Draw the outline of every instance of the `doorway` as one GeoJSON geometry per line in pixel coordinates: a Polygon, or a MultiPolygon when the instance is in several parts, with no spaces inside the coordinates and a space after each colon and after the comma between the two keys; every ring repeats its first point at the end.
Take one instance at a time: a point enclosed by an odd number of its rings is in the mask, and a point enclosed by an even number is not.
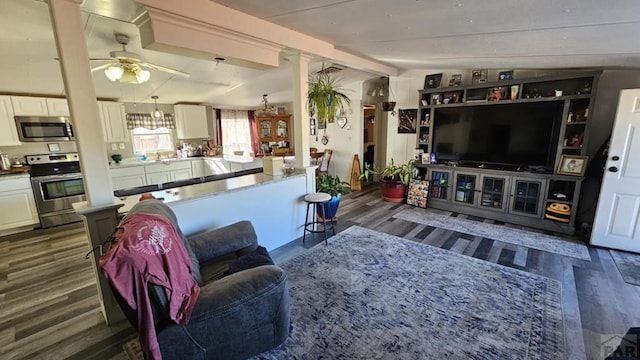
{"type": "Polygon", "coordinates": [[[376,105],[363,105],[363,155],[362,170],[364,172],[365,164],[369,164],[370,167],[373,167],[375,163],[376,139],[376,105]]]}

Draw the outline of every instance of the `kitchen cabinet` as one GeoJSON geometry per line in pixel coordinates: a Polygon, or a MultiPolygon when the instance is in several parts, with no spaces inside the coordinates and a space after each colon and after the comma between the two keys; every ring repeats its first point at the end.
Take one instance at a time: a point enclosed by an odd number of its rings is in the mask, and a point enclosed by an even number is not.
{"type": "Polygon", "coordinates": [[[66,99],[60,98],[28,97],[29,96],[11,96],[11,101],[13,108],[14,114],[18,116],[70,116],[68,104],[66,99]]]}
{"type": "Polygon", "coordinates": [[[48,116],[49,113],[47,105],[46,98],[35,97],[17,96],[11,96],[11,100],[13,108],[14,114],[18,116],[48,116]]]}
{"type": "Polygon", "coordinates": [[[212,175],[218,175],[227,173],[231,173],[230,163],[221,159],[217,159],[205,158],[205,176],[212,175]]]}
{"type": "Polygon", "coordinates": [[[260,148],[258,152],[265,154],[270,154],[274,148],[285,148],[290,156],[292,154],[293,145],[291,141],[292,130],[291,125],[291,115],[285,114],[278,115],[261,117],[256,117],[256,121],[258,129],[258,140],[260,148]]]}
{"type": "Polygon", "coordinates": [[[206,107],[197,105],[175,105],[174,108],[177,133],[177,137],[180,139],[198,139],[209,138],[209,133],[207,123],[206,107]]]}
{"type": "Polygon", "coordinates": [[[105,142],[123,142],[127,140],[129,131],[126,126],[126,117],[123,104],[118,102],[111,102],[102,101],[98,102],[103,131],[103,138],[105,142]]]}
{"type": "Polygon", "coordinates": [[[0,178],[0,209],[0,233],[5,234],[11,233],[13,229],[34,225],[39,223],[39,219],[31,186],[29,175],[6,175],[0,178]]]}
{"type": "Polygon", "coordinates": [[[192,175],[195,179],[196,178],[207,176],[205,174],[205,160],[202,158],[198,158],[196,159],[192,159],[191,162],[191,169],[192,175]]]}
{"type": "Polygon", "coordinates": [[[56,98],[46,98],[46,102],[49,116],[70,116],[70,109],[69,111],[68,103],[66,99],[56,98]]]}
{"type": "Polygon", "coordinates": [[[0,96],[0,146],[7,146],[22,145],[18,137],[17,128],[14,119],[14,115],[10,97],[8,96],[0,96]]]}
{"type": "Polygon", "coordinates": [[[145,171],[144,166],[132,166],[134,167],[114,168],[110,169],[110,172],[112,180],[113,189],[117,190],[130,188],[147,185],[145,171]]]}
{"type": "Polygon", "coordinates": [[[171,161],[158,163],[144,166],[146,175],[146,181],[147,185],[159,184],[171,181],[184,180],[193,178],[191,167],[191,161],[182,160],[180,161],[171,161]]]}

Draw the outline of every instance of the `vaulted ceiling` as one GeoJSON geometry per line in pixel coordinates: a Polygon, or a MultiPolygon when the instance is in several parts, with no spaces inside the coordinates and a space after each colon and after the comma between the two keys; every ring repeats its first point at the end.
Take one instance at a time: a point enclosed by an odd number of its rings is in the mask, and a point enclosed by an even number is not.
{"type": "MultiPolygon", "coordinates": [[[[217,0],[220,4],[334,44],[336,48],[398,68],[401,74],[453,69],[636,68],[640,67],[640,42],[636,40],[640,26],[640,3],[636,0],[618,0],[611,2],[596,0],[484,0],[457,0],[452,2],[428,0],[299,0],[217,0]]],[[[190,79],[153,70],[150,82],[139,85],[122,84],[109,81],[101,71],[93,73],[97,96],[129,102],[150,102],[151,95],[158,95],[161,103],[196,102],[239,107],[259,106],[263,93],[268,93],[270,102],[291,102],[291,75],[286,61],[279,69],[259,70],[142,49],[138,30],[131,20],[141,7],[131,0],[86,0],[83,6],[86,39],[90,57],[107,57],[110,51],[122,49],[114,38],[114,33],[125,33],[131,37],[127,50],[140,54],[145,61],[191,73],[190,79]]],[[[2,0],[0,44],[4,52],[0,59],[0,93],[64,95],[53,34],[46,3],[33,0],[2,0]]],[[[340,75],[348,80],[362,80],[378,76],[347,68],[340,75]]],[[[314,70],[323,65],[315,63],[314,70]]]]}

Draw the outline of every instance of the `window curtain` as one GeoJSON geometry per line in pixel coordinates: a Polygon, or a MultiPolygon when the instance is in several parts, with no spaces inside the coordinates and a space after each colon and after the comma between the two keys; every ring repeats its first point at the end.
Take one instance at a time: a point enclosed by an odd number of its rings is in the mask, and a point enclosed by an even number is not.
{"type": "Polygon", "coordinates": [[[157,120],[153,118],[150,114],[146,113],[127,113],[126,118],[127,128],[130,129],[140,128],[144,128],[152,130],[163,127],[170,129],[175,129],[176,127],[174,118],[173,114],[164,114],[164,118],[157,120]]]}
{"type": "Polygon", "coordinates": [[[250,153],[253,152],[252,145],[251,132],[249,120],[248,111],[236,110],[223,110],[221,112],[221,126],[222,138],[223,154],[249,156],[250,153]]]}
{"type": "Polygon", "coordinates": [[[248,111],[248,115],[250,128],[251,142],[253,153],[256,154],[259,152],[258,149],[258,136],[257,123],[255,117],[255,111],[250,110],[252,111],[248,111]]]}
{"type": "Polygon", "coordinates": [[[216,115],[216,124],[217,128],[216,135],[216,144],[221,146],[222,144],[222,136],[221,113],[221,109],[215,109],[216,115]]]}

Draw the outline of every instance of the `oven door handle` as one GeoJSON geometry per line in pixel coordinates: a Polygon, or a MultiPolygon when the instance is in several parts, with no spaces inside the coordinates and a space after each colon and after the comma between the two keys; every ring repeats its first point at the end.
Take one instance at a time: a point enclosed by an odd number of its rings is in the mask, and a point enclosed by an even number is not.
{"type": "Polygon", "coordinates": [[[34,181],[42,182],[47,181],[64,180],[73,179],[81,179],[84,177],[80,174],[76,173],[71,173],[73,174],[63,174],[51,175],[41,176],[31,177],[31,180],[34,181]]]}

